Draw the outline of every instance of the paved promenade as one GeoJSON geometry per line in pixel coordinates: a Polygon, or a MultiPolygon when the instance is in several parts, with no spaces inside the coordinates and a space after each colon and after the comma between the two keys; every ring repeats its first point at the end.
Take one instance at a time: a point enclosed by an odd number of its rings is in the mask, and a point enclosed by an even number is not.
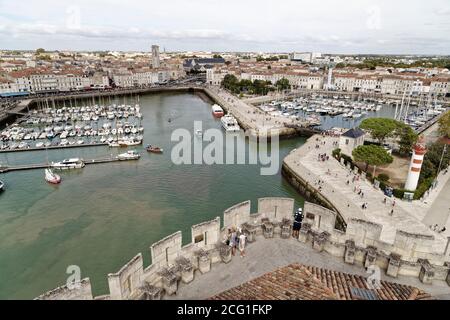
{"type": "Polygon", "coordinates": [[[416,202],[410,203],[397,199],[389,199],[384,203],[385,196],[381,191],[374,188],[368,181],[356,180],[355,175],[330,156],[333,150],[338,147],[332,144],[339,138],[316,136],[312,137],[300,148],[291,152],[284,160],[289,167],[318,190],[329,200],[346,220],[354,217],[363,219],[383,225],[381,236],[382,241],[392,244],[397,230],[434,236],[436,240],[433,247],[433,251],[440,253],[444,251],[447,241],[443,234],[439,234],[430,230],[422,221],[427,210],[425,204],[414,209],[423,212],[414,214],[409,212],[416,202]],[[318,161],[318,155],[326,153],[329,157],[329,161],[318,161]],[[364,197],[358,196],[358,190],[362,190],[364,197]],[[363,203],[367,203],[367,209],[362,208],[363,203]],[[316,149],[316,145],[321,146],[316,149]],[[394,211],[391,216],[392,208],[394,211]]]}
{"type": "Polygon", "coordinates": [[[211,86],[206,89],[218,98],[224,107],[235,116],[250,129],[255,131],[278,130],[286,130],[286,125],[291,125],[308,126],[309,122],[305,121],[290,119],[286,117],[270,115],[266,113],[254,106],[246,103],[237,97],[218,87],[211,86]]]}
{"type": "MultiPolygon", "coordinates": [[[[238,255],[234,256],[231,262],[227,264],[222,263],[213,265],[210,272],[202,275],[197,271],[194,281],[188,285],[180,283],[177,294],[168,298],[170,299],[205,299],[246,282],[281,267],[294,263],[299,263],[342,272],[367,276],[365,269],[358,265],[352,265],[346,264],[341,260],[333,257],[326,253],[321,253],[313,249],[310,244],[305,244],[293,239],[283,239],[279,238],[267,239],[261,236],[257,240],[257,241],[248,245],[246,252],[246,257],[240,258],[238,255]]],[[[395,279],[387,276],[382,271],[381,276],[381,280],[383,280],[417,287],[431,294],[438,299],[450,299],[449,287],[446,282],[442,281],[434,280],[432,285],[428,285],[421,283],[419,279],[414,277],[399,276],[395,279]]]]}

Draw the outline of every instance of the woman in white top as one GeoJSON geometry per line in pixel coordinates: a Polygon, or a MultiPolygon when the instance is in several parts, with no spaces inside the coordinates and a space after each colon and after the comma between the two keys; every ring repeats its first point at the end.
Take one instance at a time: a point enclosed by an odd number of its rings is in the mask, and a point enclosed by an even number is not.
{"type": "Polygon", "coordinates": [[[245,257],[245,250],[246,242],[246,238],[245,234],[241,232],[239,238],[239,250],[241,254],[241,257],[245,257]]]}

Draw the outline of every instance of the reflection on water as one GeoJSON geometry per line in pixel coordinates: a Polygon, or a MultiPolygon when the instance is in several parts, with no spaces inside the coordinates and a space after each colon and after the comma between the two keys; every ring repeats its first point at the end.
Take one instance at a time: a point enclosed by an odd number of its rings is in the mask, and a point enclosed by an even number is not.
{"type": "MultiPolygon", "coordinates": [[[[145,153],[142,146],[134,148],[143,154],[138,162],[113,163],[88,166],[81,170],[61,173],[63,181],[58,187],[45,183],[43,170],[6,173],[0,178],[6,182],[7,189],[0,197],[0,298],[32,298],[45,291],[65,283],[67,265],[77,265],[81,267],[82,277],[90,277],[95,295],[108,293],[106,277],[108,273],[115,272],[138,252],[144,253],[145,264],[149,264],[149,246],[154,242],[171,233],[182,230],[185,244],[190,240],[190,229],[191,225],[222,215],[223,210],[236,203],[251,199],[255,211],[257,198],[269,196],[283,196],[295,198],[297,206],[301,205],[303,200],[281,176],[261,176],[259,165],[187,165],[175,166],[170,159],[170,151],[175,144],[170,141],[171,132],[177,128],[185,128],[193,132],[194,120],[203,120],[203,129],[221,127],[220,122],[212,118],[210,105],[195,95],[185,94],[158,94],[141,97],[140,102],[144,128],[144,145],[151,144],[162,147],[166,152],[161,155],[145,153]]],[[[98,158],[124,151],[105,147],[88,147],[84,148],[4,154],[0,154],[0,162],[12,164],[38,163],[45,162],[47,157],[51,161],[59,161],[67,157],[98,158]]],[[[303,138],[280,141],[280,161],[291,150],[303,144],[303,138]]]]}

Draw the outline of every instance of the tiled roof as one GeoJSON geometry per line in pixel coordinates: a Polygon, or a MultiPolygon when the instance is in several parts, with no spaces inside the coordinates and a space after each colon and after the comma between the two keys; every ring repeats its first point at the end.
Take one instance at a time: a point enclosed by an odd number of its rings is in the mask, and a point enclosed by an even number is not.
{"type": "Polygon", "coordinates": [[[342,136],[353,138],[358,138],[364,135],[365,133],[364,131],[359,128],[352,128],[345,132],[342,136]]]}
{"type": "Polygon", "coordinates": [[[211,298],[213,300],[328,300],[351,300],[368,299],[391,300],[409,300],[428,299],[432,297],[425,292],[417,288],[392,282],[381,281],[381,288],[376,290],[369,290],[365,277],[310,266],[306,266],[299,264],[293,264],[278,269],[241,285],[221,293],[211,298]]]}

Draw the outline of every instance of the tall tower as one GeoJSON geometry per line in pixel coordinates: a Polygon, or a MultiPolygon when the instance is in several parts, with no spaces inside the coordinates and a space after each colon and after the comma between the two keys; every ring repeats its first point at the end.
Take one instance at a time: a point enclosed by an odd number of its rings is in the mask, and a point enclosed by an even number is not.
{"type": "Polygon", "coordinates": [[[160,59],[159,46],[157,45],[152,45],[152,67],[155,68],[159,68],[160,66],[160,59]]]}
{"type": "Polygon", "coordinates": [[[410,164],[406,183],[405,184],[405,190],[415,191],[417,187],[424,156],[426,152],[426,147],[425,142],[422,136],[420,136],[418,141],[413,148],[413,153],[410,164]]]}

